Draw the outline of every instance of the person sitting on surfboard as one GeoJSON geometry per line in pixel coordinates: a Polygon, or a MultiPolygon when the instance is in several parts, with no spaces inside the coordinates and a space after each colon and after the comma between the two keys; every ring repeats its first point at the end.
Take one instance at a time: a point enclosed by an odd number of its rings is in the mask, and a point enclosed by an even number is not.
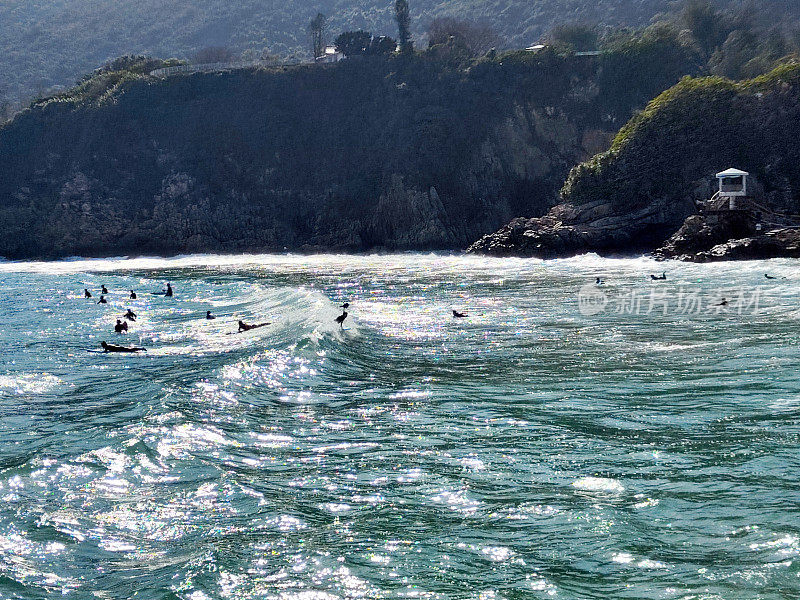
{"type": "Polygon", "coordinates": [[[165,296],[168,297],[172,297],[173,295],[173,291],[171,287],[170,283],[167,283],[166,289],[164,293],[165,296]]]}
{"type": "Polygon", "coordinates": [[[247,324],[240,319],[238,322],[238,332],[248,331],[257,328],[269,325],[272,323],[268,322],[257,324],[247,324]]]}
{"type": "Polygon", "coordinates": [[[133,353],[141,351],[148,351],[144,348],[136,347],[128,347],[110,344],[104,341],[100,344],[106,354],[108,352],[116,352],[133,353]]]}
{"type": "Polygon", "coordinates": [[[86,298],[90,298],[94,297],[92,295],[87,288],[85,288],[84,293],[84,297],[86,298]]]}
{"type": "Polygon", "coordinates": [[[125,322],[120,321],[122,320],[117,319],[115,327],[115,331],[116,333],[120,333],[127,332],[128,330],[128,324],[125,322]]]}
{"type": "Polygon", "coordinates": [[[107,300],[105,298],[102,294],[97,304],[107,304],[107,300]]]}
{"type": "Polygon", "coordinates": [[[137,294],[133,291],[135,290],[130,290],[130,299],[134,300],[137,299],[137,294]]]}
{"type": "MultiPolygon", "coordinates": [[[[206,314],[206,319],[208,320],[212,320],[216,318],[214,315],[212,315],[210,310],[208,310],[206,314]]],[[[241,324],[241,321],[240,322],[241,324]]]]}

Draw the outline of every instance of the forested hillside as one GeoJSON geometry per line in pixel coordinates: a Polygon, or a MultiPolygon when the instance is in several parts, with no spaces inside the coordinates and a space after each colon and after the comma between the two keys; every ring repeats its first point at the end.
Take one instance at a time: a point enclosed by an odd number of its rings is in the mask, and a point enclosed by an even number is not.
{"type": "MultiPolygon", "coordinates": [[[[158,0],[3,0],[0,4],[0,98],[19,99],[38,95],[55,85],[71,86],[78,77],[110,59],[127,54],[147,54],[152,56],[187,58],[206,46],[226,46],[237,55],[244,52],[255,58],[267,51],[284,57],[294,54],[308,58],[307,24],[319,11],[328,16],[328,40],[343,30],[364,29],[379,34],[395,34],[391,0],[158,0]]],[[[411,0],[412,30],[417,41],[424,43],[424,33],[434,17],[447,15],[470,20],[484,20],[495,29],[506,48],[518,48],[532,44],[553,27],[573,23],[642,26],[657,14],[671,9],[675,3],[654,0],[411,0]]],[[[754,19],[765,19],[770,26],[795,20],[800,13],[800,3],[781,0],[762,0],[749,11],[754,19]]],[[[718,0],[715,4],[736,7],[741,5],[743,0],[718,0]]]]}

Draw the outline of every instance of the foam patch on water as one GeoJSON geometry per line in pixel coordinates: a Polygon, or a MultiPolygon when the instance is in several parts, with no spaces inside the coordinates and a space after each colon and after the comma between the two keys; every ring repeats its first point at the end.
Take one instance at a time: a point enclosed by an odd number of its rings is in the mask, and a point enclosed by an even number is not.
{"type": "Polygon", "coordinates": [[[63,383],[61,379],[51,374],[41,373],[43,374],[22,374],[14,376],[5,375],[0,377],[0,396],[9,395],[37,395],[47,393],[58,387],[63,383]]]}
{"type": "Polygon", "coordinates": [[[582,491],[618,494],[624,492],[625,488],[617,479],[587,476],[579,478],[572,483],[572,487],[582,491]]]}

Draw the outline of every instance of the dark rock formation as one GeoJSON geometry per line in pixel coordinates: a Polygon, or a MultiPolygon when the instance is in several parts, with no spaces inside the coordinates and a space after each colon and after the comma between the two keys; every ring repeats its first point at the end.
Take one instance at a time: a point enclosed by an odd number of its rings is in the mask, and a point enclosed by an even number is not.
{"type": "Polygon", "coordinates": [[[679,230],[663,245],[652,253],[656,258],[668,259],[693,260],[693,257],[710,250],[714,247],[732,240],[753,236],[756,232],[755,223],[747,213],[736,212],[727,214],[717,214],[709,216],[699,215],[693,215],[687,218],[679,230]]]}
{"type": "Polygon", "coordinates": [[[709,262],[731,260],[760,260],[776,258],[800,258],[800,231],[793,229],[782,229],[772,231],[759,235],[737,239],[731,239],[716,245],[707,250],[675,256],[681,260],[695,262],[709,262]]]}
{"type": "Polygon", "coordinates": [[[528,219],[518,218],[497,232],[483,237],[468,248],[468,252],[502,256],[519,256],[548,258],[578,254],[586,252],[621,253],[649,250],[662,241],[693,209],[693,204],[687,201],[681,207],[655,202],[636,211],[626,213],[617,211],[611,203],[595,202],[579,206],[564,204],[556,206],[545,217],[528,219]]]}

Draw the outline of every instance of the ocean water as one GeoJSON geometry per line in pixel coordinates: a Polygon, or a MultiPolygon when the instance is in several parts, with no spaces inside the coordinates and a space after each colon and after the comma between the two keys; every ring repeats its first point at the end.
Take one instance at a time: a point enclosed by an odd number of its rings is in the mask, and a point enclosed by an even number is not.
{"type": "Polygon", "coordinates": [[[797,260],[697,265],[587,256],[552,261],[413,255],[361,257],[326,255],[83,260],[48,263],[0,263],[0,598],[275,599],[308,600],[365,599],[794,599],[800,597],[800,280],[797,260]],[[145,346],[149,351],[135,356],[91,352],[102,340],[145,346]],[[115,335],[112,325],[128,307],[140,316],[127,335],[115,335]],[[81,297],[86,286],[98,297],[101,283],[111,290],[105,307],[81,297]],[[237,319],[272,325],[235,335],[237,319]],[[343,301],[351,303],[344,329],[333,322],[343,301]],[[175,298],[151,295],[170,281],[175,298]],[[653,282],[648,275],[666,270],[667,281],[653,282]],[[470,316],[455,320],[452,308],[470,316]]]}

